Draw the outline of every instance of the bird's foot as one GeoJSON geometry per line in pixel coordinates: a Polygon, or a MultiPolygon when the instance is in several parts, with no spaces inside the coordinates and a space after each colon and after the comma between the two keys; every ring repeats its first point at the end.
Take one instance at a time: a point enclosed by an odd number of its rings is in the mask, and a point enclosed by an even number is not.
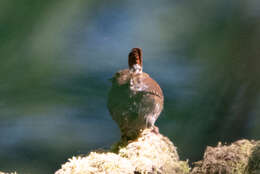
{"type": "Polygon", "coordinates": [[[156,134],[159,134],[159,128],[157,126],[153,126],[151,131],[156,134]]]}

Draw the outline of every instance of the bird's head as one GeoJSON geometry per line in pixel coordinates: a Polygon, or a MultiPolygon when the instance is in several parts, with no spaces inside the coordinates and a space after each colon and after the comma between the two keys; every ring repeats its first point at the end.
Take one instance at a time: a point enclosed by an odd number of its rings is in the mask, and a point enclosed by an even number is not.
{"type": "Polygon", "coordinates": [[[143,64],[142,52],[141,48],[133,48],[129,54],[128,59],[128,63],[130,71],[137,73],[141,73],[142,72],[143,64]]]}

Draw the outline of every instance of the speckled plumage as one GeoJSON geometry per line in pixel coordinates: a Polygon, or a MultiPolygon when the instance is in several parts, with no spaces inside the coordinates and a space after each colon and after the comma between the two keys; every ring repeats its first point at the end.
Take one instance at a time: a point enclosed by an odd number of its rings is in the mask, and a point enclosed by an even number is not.
{"type": "Polygon", "coordinates": [[[138,133],[140,129],[152,127],[157,119],[163,108],[163,104],[164,98],[163,93],[159,85],[146,73],[142,72],[142,59],[140,51],[131,58],[131,54],[138,48],[133,48],[129,55],[129,62],[133,61],[130,59],[135,58],[134,63],[135,62],[139,63],[141,70],[136,71],[135,67],[136,63],[129,64],[129,69],[125,69],[117,72],[112,79],[112,87],[109,92],[108,99],[108,108],[113,119],[116,121],[120,128],[123,135],[124,136],[132,137],[138,133]],[[139,54],[141,57],[136,58],[139,54]],[[141,60],[135,60],[137,59],[141,59],[141,60]]]}

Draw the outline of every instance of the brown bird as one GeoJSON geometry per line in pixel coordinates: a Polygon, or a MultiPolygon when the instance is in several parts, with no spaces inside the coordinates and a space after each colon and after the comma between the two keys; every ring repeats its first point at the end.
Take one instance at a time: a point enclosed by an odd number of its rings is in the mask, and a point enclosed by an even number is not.
{"type": "Polygon", "coordinates": [[[112,87],[109,92],[107,105],[110,113],[112,117],[120,127],[121,131],[123,137],[132,138],[136,137],[141,130],[147,128],[151,128],[152,126],[154,132],[158,133],[158,128],[154,126],[154,124],[161,112],[163,108],[164,97],[161,89],[157,82],[152,79],[148,74],[143,72],[143,65],[142,50],[139,48],[133,48],[129,54],[128,61],[129,68],[127,69],[121,70],[116,73],[111,80],[112,80],[112,87]]]}

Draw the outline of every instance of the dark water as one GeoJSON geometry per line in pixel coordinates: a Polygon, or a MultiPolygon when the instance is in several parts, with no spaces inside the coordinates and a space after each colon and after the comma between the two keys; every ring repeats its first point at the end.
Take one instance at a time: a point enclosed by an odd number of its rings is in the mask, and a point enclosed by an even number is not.
{"type": "Polygon", "coordinates": [[[260,112],[259,47],[260,27],[259,22],[260,14],[258,1],[217,1],[213,2],[203,1],[197,2],[165,1],[161,2],[153,0],[148,2],[132,1],[45,1],[23,0],[21,1],[0,1],[0,8],[0,167],[0,171],[16,171],[20,173],[52,173],[72,155],[86,154],[92,149],[107,148],[120,138],[120,134],[118,128],[109,115],[106,105],[107,93],[111,84],[108,80],[116,71],[127,67],[127,55],[132,47],[142,47],[144,54],[144,71],[150,74],[162,87],[165,97],[165,108],[156,124],[160,127],[160,132],[169,137],[177,146],[181,159],[193,161],[200,159],[206,145],[216,145],[218,141],[231,142],[241,138],[260,139],[260,112]]]}

